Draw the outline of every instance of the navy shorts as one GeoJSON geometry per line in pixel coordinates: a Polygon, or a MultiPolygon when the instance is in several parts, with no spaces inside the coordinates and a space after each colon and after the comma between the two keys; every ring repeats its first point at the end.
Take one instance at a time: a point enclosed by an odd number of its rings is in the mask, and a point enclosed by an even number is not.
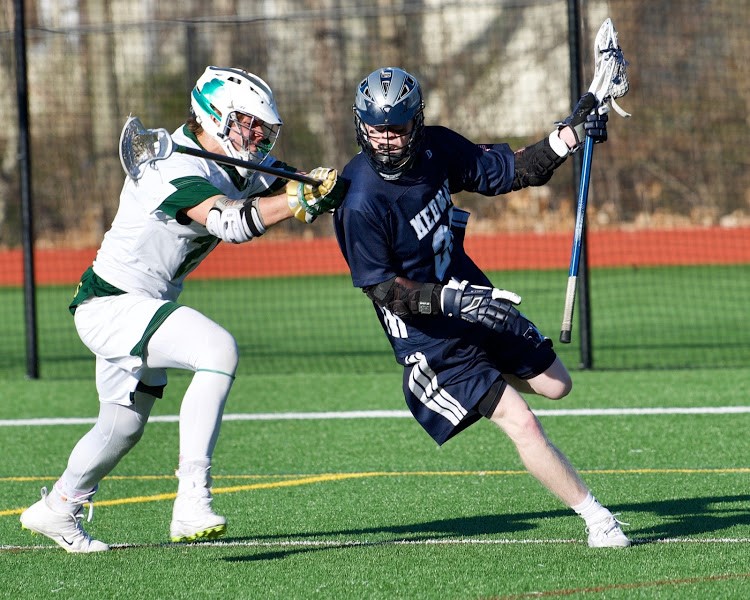
{"type": "Polygon", "coordinates": [[[544,372],[551,366],[556,357],[551,340],[543,336],[532,322],[523,315],[514,331],[496,333],[478,325],[468,328],[466,335],[459,338],[434,339],[434,344],[425,345],[423,349],[406,357],[401,361],[404,366],[403,388],[407,405],[416,419],[437,443],[441,444],[481,418],[492,414],[505,387],[503,372],[524,379],[528,379],[544,372]]]}

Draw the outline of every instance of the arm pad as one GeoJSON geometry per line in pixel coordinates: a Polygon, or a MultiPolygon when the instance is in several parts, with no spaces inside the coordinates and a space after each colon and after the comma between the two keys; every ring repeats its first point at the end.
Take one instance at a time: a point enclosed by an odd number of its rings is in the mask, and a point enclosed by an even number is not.
{"type": "MultiPolygon", "coordinates": [[[[550,180],[555,169],[565,162],[568,152],[561,156],[558,150],[551,145],[550,136],[530,146],[521,149],[515,152],[515,167],[512,191],[531,186],[540,186],[545,184],[550,180]]],[[[555,137],[557,132],[554,132],[555,137]]]]}
{"type": "Polygon", "coordinates": [[[377,285],[364,287],[363,292],[377,305],[388,310],[400,318],[421,315],[433,316],[441,314],[440,295],[442,286],[437,284],[415,282],[402,277],[395,277],[377,285]]]}
{"type": "Polygon", "coordinates": [[[498,332],[515,329],[520,314],[514,305],[521,303],[521,297],[512,292],[489,287],[471,285],[466,281],[452,280],[445,285],[415,282],[402,277],[395,277],[377,285],[363,288],[368,297],[379,306],[388,310],[400,318],[406,318],[419,315],[428,316],[443,315],[478,324],[498,332]]]}
{"type": "Polygon", "coordinates": [[[266,228],[259,210],[257,197],[252,199],[242,200],[231,200],[227,198],[220,198],[209,211],[206,222],[206,229],[213,235],[228,243],[240,243],[249,241],[265,233],[266,228]]]}

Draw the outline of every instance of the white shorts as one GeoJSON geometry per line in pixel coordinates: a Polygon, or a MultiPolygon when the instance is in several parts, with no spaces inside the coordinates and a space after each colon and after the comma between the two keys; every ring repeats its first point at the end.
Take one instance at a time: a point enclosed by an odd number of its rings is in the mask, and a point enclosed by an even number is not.
{"type": "Polygon", "coordinates": [[[147,386],[163,387],[167,382],[166,369],[147,368],[142,357],[131,353],[147,334],[148,327],[158,310],[166,305],[179,306],[171,302],[133,294],[124,294],[116,296],[96,297],[88,299],[77,308],[74,317],[75,326],[82,341],[96,355],[96,383],[100,402],[131,405],[131,395],[140,381],[147,386]]]}

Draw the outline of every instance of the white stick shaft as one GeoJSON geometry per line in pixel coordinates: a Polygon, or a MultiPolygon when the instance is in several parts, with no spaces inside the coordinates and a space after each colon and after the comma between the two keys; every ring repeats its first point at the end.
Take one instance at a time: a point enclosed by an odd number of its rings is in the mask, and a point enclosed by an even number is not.
{"type": "Polygon", "coordinates": [[[569,343],[572,329],[572,323],[577,285],[577,276],[570,276],[568,279],[566,293],[561,329],[561,340],[565,343],[569,343]]]}

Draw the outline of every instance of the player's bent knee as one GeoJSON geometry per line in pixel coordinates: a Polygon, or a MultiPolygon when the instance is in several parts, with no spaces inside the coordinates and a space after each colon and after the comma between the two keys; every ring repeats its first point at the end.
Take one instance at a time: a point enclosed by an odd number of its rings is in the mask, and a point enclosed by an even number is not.
{"type": "Polygon", "coordinates": [[[239,358],[239,349],[236,340],[233,335],[227,331],[222,329],[220,335],[218,332],[211,337],[210,343],[203,346],[197,362],[197,370],[212,370],[227,373],[233,376],[238,366],[239,358]]]}
{"type": "Polygon", "coordinates": [[[558,357],[546,371],[526,381],[528,385],[538,394],[554,400],[560,399],[568,395],[572,389],[573,384],[569,373],[558,357]]]}
{"type": "Polygon", "coordinates": [[[555,380],[550,383],[544,395],[549,398],[555,400],[561,399],[568,395],[572,389],[572,380],[568,377],[567,380],[555,380]]]}
{"type": "Polygon", "coordinates": [[[115,404],[102,404],[97,422],[97,428],[105,444],[112,444],[117,447],[132,448],[141,438],[145,429],[146,419],[142,418],[137,412],[128,407],[115,404]]]}
{"type": "Polygon", "coordinates": [[[515,428],[521,440],[527,441],[531,441],[543,436],[541,425],[537,418],[529,408],[516,416],[515,428]]]}
{"type": "Polygon", "coordinates": [[[506,433],[516,446],[521,447],[532,446],[545,440],[545,435],[541,426],[538,420],[531,410],[527,409],[515,411],[511,414],[500,415],[498,410],[492,420],[506,433]]]}

